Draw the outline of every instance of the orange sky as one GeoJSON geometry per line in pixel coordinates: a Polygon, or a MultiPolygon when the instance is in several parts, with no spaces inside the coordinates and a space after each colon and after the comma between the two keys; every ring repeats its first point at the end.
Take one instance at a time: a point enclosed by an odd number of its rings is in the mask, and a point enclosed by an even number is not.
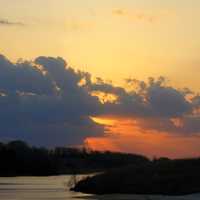
{"type": "MultiPolygon", "coordinates": [[[[131,78],[148,81],[148,77],[154,77],[165,76],[175,88],[190,88],[196,92],[200,92],[200,59],[199,55],[200,49],[200,0],[156,0],[152,1],[144,0],[75,0],[71,1],[63,0],[56,1],[56,0],[0,0],[1,4],[0,11],[0,52],[13,61],[15,61],[19,58],[31,60],[39,56],[59,56],[65,59],[73,68],[85,71],[91,73],[93,78],[100,77],[106,80],[112,80],[114,84],[124,87],[124,79],[131,78]]],[[[200,142],[197,136],[190,136],[158,132],[142,128],[138,124],[134,119],[127,119],[125,116],[120,119],[96,116],[93,120],[108,127],[105,136],[86,139],[91,148],[102,150],[107,150],[122,151],[145,154],[151,157],[156,156],[185,157],[200,155],[200,142]]],[[[115,101],[115,95],[107,96],[110,100],[115,101]]]]}
{"type": "Polygon", "coordinates": [[[13,60],[20,58],[31,59],[41,55],[46,56],[60,56],[66,59],[73,67],[87,71],[97,76],[112,80],[118,84],[122,84],[123,79],[132,77],[143,80],[150,76],[158,76],[163,75],[170,79],[172,83],[179,87],[189,87],[199,91],[199,74],[195,73],[199,69],[200,33],[200,25],[199,21],[200,15],[200,2],[196,0],[176,0],[164,1],[156,0],[152,1],[140,0],[106,0],[101,1],[93,0],[77,0],[71,1],[61,0],[57,1],[53,0],[31,0],[27,1],[11,0],[1,0],[0,19],[5,20],[14,24],[13,26],[0,25],[0,52],[13,60]],[[21,23],[24,25],[18,25],[14,23],[21,23]]]}
{"type": "Polygon", "coordinates": [[[111,118],[106,118],[92,118],[97,122],[101,124],[107,125],[107,131],[104,137],[88,138],[86,141],[90,148],[96,150],[107,150],[123,152],[127,152],[141,154],[145,155],[151,158],[156,157],[164,157],[166,156],[171,158],[175,158],[198,157],[200,154],[200,143],[199,136],[195,136],[189,137],[187,136],[177,135],[161,132],[143,130],[136,125],[136,121],[124,118],[117,119],[111,118]]]}

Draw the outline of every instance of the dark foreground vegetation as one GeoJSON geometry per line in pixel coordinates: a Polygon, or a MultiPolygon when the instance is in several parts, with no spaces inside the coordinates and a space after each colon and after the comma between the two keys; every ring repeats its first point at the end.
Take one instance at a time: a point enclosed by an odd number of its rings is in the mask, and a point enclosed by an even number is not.
{"type": "Polygon", "coordinates": [[[99,194],[110,194],[114,193],[131,194],[152,194],[175,195],[182,195],[187,194],[196,193],[200,192],[200,159],[187,159],[171,160],[162,158],[137,165],[138,164],[134,165],[117,169],[110,170],[92,177],[89,177],[83,180],[79,181],[72,190],[86,193],[99,194]]]}
{"type": "Polygon", "coordinates": [[[32,147],[21,141],[14,141],[7,143],[0,143],[0,176],[45,176],[50,175],[71,174],[75,175],[75,174],[96,172],[103,171],[116,167],[125,166],[132,164],[138,165],[140,163],[147,163],[148,159],[142,156],[128,154],[105,152],[100,152],[88,150],[87,149],[67,148],[60,147],[53,149],[49,149],[32,147]]]}

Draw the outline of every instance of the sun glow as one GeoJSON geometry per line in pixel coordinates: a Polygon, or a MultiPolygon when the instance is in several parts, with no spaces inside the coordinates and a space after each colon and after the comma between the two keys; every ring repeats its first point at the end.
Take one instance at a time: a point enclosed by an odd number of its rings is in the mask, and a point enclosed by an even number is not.
{"type": "Polygon", "coordinates": [[[98,91],[95,91],[90,94],[93,96],[99,97],[98,98],[102,104],[109,102],[109,103],[113,103],[117,101],[118,97],[116,95],[109,93],[102,92],[98,91]]]}
{"type": "Polygon", "coordinates": [[[111,126],[115,125],[116,121],[117,120],[109,118],[97,117],[91,117],[92,120],[97,123],[103,125],[107,126],[111,126]]]}
{"type": "Polygon", "coordinates": [[[173,158],[186,157],[195,157],[199,156],[199,151],[197,151],[197,147],[200,143],[198,137],[194,136],[193,137],[189,137],[182,135],[176,134],[172,134],[165,132],[161,132],[151,130],[147,130],[141,127],[140,125],[139,119],[120,118],[98,117],[92,117],[92,120],[99,124],[104,125],[106,129],[104,136],[100,137],[92,137],[85,139],[89,147],[94,150],[105,151],[109,150],[110,151],[127,152],[141,154],[146,155],[151,158],[156,157],[161,157],[165,156],[173,158]]]}

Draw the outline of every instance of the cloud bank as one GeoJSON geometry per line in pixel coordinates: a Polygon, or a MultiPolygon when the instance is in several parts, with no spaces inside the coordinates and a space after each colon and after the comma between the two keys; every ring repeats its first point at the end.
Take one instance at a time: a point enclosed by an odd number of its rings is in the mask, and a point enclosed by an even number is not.
{"type": "Polygon", "coordinates": [[[72,68],[68,67],[66,62],[60,58],[38,57],[34,62],[24,61],[17,63],[12,63],[3,56],[0,56],[0,90],[1,94],[0,99],[0,118],[1,122],[0,131],[0,137],[7,139],[22,139],[37,145],[45,145],[45,146],[81,144],[85,137],[99,134],[103,132],[103,127],[96,124],[90,119],[90,115],[95,115],[99,109],[99,103],[96,97],[90,96],[85,88],[78,86],[79,81],[87,76],[87,73],[79,72],[75,72],[72,68]]]}
{"type": "Polygon", "coordinates": [[[92,120],[91,116],[99,117],[104,116],[111,116],[115,118],[128,118],[135,121],[142,131],[151,130],[159,132],[166,132],[170,134],[189,136],[200,134],[200,96],[192,92],[188,89],[178,89],[168,85],[163,77],[156,79],[150,77],[148,82],[140,81],[133,79],[126,79],[127,88],[117,87],[111,83],[107,83],[103,79],[98,78],[94,81],[89,73],[81,71],[76,71],[69,66],[66,61],[61,58],[46,57],[42,56],[37,58],[33,61],[21,61],[14,63],[8,60],[5,56],[1,55],[0,58],[0,127],[0,140],[21,139],[36,145],[48,146],[67,145],[81,145],[87,137],[100,137],[106,135],[106,126],[98,123],[92,120]],[[111,102],[110,97],[115,97],[111,102]],[[103,102],[101,98],[105,98],[103,102]]]}

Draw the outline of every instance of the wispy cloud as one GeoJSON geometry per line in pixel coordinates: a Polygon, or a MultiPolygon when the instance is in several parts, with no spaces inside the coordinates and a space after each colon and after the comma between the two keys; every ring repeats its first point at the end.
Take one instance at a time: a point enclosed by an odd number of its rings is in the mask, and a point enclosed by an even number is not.
{"type": "Polygon", "coordinates": [[[137,11],[132,11],[124,9],[120,9],[120,8],[118,9],[114,9],[112,10],[112,14],[115,16],[127,17],[133,21],[137,21],[146,22],[152,23],[159,20],[161,17],[166,15],[168,13],[166,12],[157,12],[153,13],[155,12],[146,11],[142,11],[138,10],[140,11],[135,10],[137,11]]]}
{"type": "Polygon", "coordinates": [[[0,19],[0,25],[9,26],[25,26],[25,24],[21,22],[16,22],[3,19],[0,19]]]}
{"type": "Polygon", "coordinates": [[[76,20],[72,19],[74,20],[70,20],[66,22],[66,26],[65,26],[67,30],[76,31],[81,31],[90,30],[94,27],[94,23],[92,21],[76,20]]]}
{"type": "Polygon", "coordinates": [[[121,15],[122,16],[127,15],[127,12],[123,9],[115,9],[112,11],[113,15],[121,15]]]}
{"type": "Polygon", "coordinates": [[[97,16],[100,14],[94,9],[90,9],[85,12],[84,16],[68,16],[65,20],[64,24],[65,30],[74,32],[85,31],[90,31],[94,29],[96,27],[97,23],[97,16]]]}

